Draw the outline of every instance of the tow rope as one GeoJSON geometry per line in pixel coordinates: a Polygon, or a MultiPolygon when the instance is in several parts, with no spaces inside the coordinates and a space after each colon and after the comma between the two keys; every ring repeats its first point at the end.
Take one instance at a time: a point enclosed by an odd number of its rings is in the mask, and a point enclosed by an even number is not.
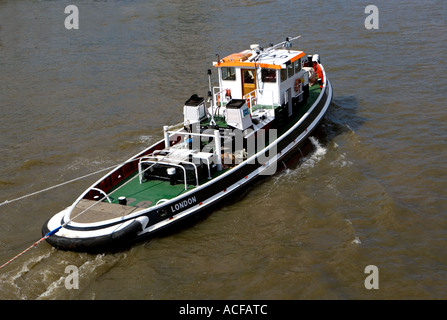
{"type": "MultiPolygon", "coordinates": [[[[68,184],[99,173],[108,170],[121,166],[127,163],[133,162],[141,159],[147,157],[147,156],[140,157],[128,160],[118,165],[116,165],[103,169],[97,171],[62,183],[45,189],[40,190],[18,198],[11,200],[7,200],[0,204],[0,206],[24,199],[31,196],[68,184]]],[[[59,230],[78,217],[89,210],[94,206],[107,198],[107,195],[101,199],[97,201],[93,204],[79,213],[77,215],[58,227],[49,232],[44,236],[27,248],[18,254],[2,265],[1,264],[0,269],[6,266],[18,258],[28,251],[59,231],[59,230]]],[[[155,162],[151,165],[116,189],[112,192],[115,192],[126,185],[131,181],[154,166],[165,158],[167,154],[160,159],[155,162]]]]}

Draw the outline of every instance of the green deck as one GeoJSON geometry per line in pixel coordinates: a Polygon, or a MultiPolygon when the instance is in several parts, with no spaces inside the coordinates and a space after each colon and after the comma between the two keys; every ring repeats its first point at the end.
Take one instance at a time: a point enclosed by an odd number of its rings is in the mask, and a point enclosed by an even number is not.
{"type": "Polygon", "coordinates": [[[298,117],[302,117],[310,108],[314,103],[320,94],[321,92],[321,90],[318,84],[318,83],[314,85],[309,87],[309,95],[308,100],[304,106],[301,109],[298,115],[298,117]]]}
{"type": "MultiPolygon", "coordinates": [[[[118,185],[108,194],[111,201],[116,204],[118,203],[118,198],[122,196],[126,197],[128,201],[127,205],[138,207],[148,207],[156,205],[157,202],[162,199],[171,199],[197,187],[194,185],[187,185],[187,189],[185,190],[185,183],[178,183],[175,185],[170,185],[170,181],[158,180],[154,180],[144,181],[141,185],[138,178],[138,173],[136,173],[124,180],[118,185]]],[[[230,168],[226,168],[218,172],[216,171],[212,172],[211,177],[214,178],[226,172],[230,168]]],[[[210,180],[206,178],[199,182],[199,186],[209,181],[210,180]]]]}
{"type": "Polygon", "coordinates": [[[185,190],[185,185],[183,184],[170,185],[170,181],[156,180],[143,181],[142,185],[137,177],[138,173],[136,173],[125,180],[114,189],[116,190],[109,193],[112,203],[118,203],[118,198],[121,196],[125,196],[128,201],[127,205],[136,206],[148,207],[156,204],[160,199],[170,199],[179,195],[195,187],[191,185],[187,185],[188,190],[185,190]]]}

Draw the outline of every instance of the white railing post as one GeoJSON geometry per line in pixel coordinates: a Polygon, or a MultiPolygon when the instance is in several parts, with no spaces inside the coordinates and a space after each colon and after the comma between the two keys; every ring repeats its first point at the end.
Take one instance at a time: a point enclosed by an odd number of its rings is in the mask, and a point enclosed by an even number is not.
{"type": "Polygon", "coordinates": [[[221,139],[219,130],[218,129],[214,131],[215,149],[216,162],[217,170],[222,170],[221,148],[221,139]]]}
{"type": "Polygon", "coordinates": [[[169,134],[168,129],[169,131],[169,126],[164,126],[163,128],[164,132],[165,148],[166,149],[170,147],[169,134]]]}

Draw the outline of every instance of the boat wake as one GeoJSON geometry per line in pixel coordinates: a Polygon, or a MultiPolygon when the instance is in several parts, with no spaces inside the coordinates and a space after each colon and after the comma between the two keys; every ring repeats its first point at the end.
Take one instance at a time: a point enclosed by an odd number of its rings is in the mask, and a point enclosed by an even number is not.
{"type": "MultiPolygon", "coordinates": [[[[49,284],[43,292],[36,297],[37,300],[41,300],[66,298],[70,298],[78,293],[77,290],[70,289],[74,284],[71,278],[73,274],[65,269],[69,266],[75,267],[78,273],[78,288],[83,284],[84,286],[90,282],[99,275],[110,269],[119,261],[126,258],[126,254],[124,252],[122,255],[112,256],[114,255],[97,254],[93,260],[91,255],[78,267],[73,261],[67,260],[63,260],[58,263],[60,267],[54,270],[49,270],[44,272],[44,277],[55,279],[49,284]]],[[[95,298],[93,295],[91,298],[95,298]]]]}
{"type": "Polygon", "coordinates": [[[25,300],[29,298],[26,292],[29,288],[29,284],[26,279],[27,279],[29,275],[31,270],[40,263],[46,259],[50,257],[52,250],[44,254],[32,257],[23,263],[22,267],[17,271],[17,269],[6,273],[3,273],[0,278],[0,293],[8,292],[9,295],[14,295],[18,299],[25,300]]]}
{"type": "MultiPolygon", "coordinates": [[[[84,253],[62,252],[52,248],[44,253],[32,256],[19,266],[8,272],[4,273],[0,276],[0,299],[3,299],[2,295],[8,293],[8,300],[12,297],[19,300],[36,300],[69,299],[76,298],[82,292],[82,287],[87,288],[94,279],[111,269],[120,261],[127,258],[128,253],[90,255],[84,253]],[[72,269],[67,269],[68,265],[77,271],[78,287],[80,290],[75,290],[69,285],[73,285],[73,274],[72,269]],[[57,259],[53,255],[61,255],[57,259]]],[[[88,298],[94,299],[95,295],[88,298]]]]}
{"type": "MultiPolygon", "coordinates": [[[[286,168],[278,174],[273,177],[273,186],[281,186],[284,182],[284,180],[288,180],[292,182],[302,178],[309,174],[310,170],[313,168],[325,158],[327,152],[327,148],[320,143],[317,138],[311,136],[309,139],[314,149],[312,152],[300,160],[298,164],[294,165],[293,167],[289,167],[284,163],[281,164],[286,168]]],[[[272,188],[269,189],[272,190],[272,188]]]]}
{"type": "Polygon", "coordinates": [[[314,150],[310,154],[301,159],[299,163],[294,167],[290,168],[283,164],[287,168],[279,174],[275,180],[275,184],[285,177],[283,176],[295,179],[297,174],[299,176],[306,174],[320,162],[325,158],[327,152],[327,148],[322,145],[315,137],[311,136],[308,140],[312,143],[314,150]]]}
{"type": "Polygon", "coordinates": [[[322,159],[323,160],[327,152],[327,148],[326,148],[314,137],[309,137],[310,142],[311,142],[315,149],[315,151],[307,157],[303,159],[302,163],[298,167],[302,170],[307,170],[315,167],[315,165],[319,163],[322,159]]]}
{"type": "MultiPolygon", "coordinates": [[[[347,159],[347,154],[345,153],[341,153],[335,160],[331,161],[330,165],[333,167],[338,168],[348,167],[352,165],[353,163],[352,161],[347,159]]],[[[337,145],[334,146],[337,147],[337,145]]]]}

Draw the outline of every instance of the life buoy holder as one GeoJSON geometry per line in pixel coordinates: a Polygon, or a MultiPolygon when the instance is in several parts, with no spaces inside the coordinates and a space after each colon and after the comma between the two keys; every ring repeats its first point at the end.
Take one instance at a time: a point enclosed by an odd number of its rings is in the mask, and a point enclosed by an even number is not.
{"type": "Polygon", "coordinates": [[[295,81],[294,88],[296,93],[300,92],[301,88],[301,79],[299,78],[298,77],[295,81]]]}

